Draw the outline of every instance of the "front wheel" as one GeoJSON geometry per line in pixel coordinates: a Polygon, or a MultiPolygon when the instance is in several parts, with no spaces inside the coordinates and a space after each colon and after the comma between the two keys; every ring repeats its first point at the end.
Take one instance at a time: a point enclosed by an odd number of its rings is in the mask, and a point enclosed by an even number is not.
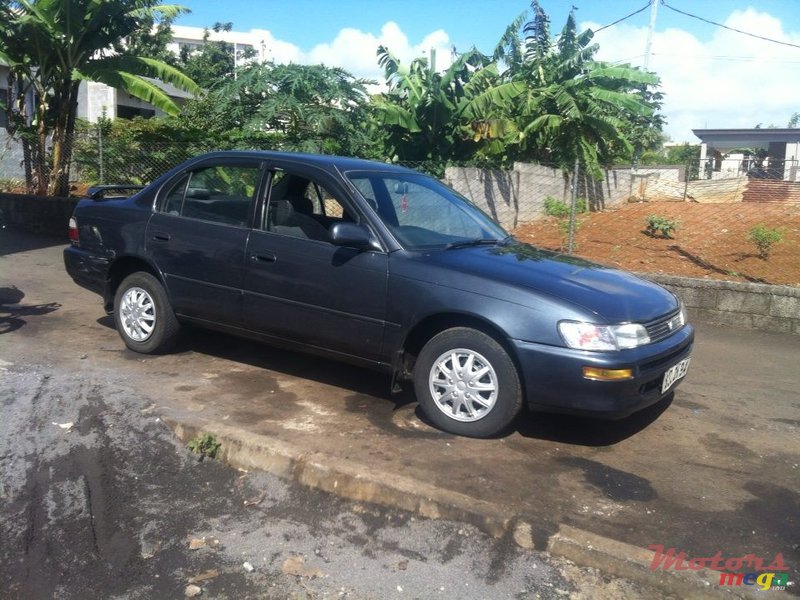
{"type": "Polygon", "coordinates": [[[435,425],[448,432],[469,437],[489,437],[497,434],[509,426],[521,409],[522,403],[521,385],[515,364],[504,348],[493,338],[480,331],[468,328],[453,328],[437,334],[424,346],[414,366],[414,384],[417,398],[424,413],[435,425]]]}
{"type": "Polygon", "coordinates": [[[114,303],[114,316],[116,328],[128,348],[139,353],[151,354],[164,352],[174,344],[180,327],[168,299],[166,292],[160,282],[151,274],[144,272],[136,272],[125,278],[116,291],[114,303]]]}

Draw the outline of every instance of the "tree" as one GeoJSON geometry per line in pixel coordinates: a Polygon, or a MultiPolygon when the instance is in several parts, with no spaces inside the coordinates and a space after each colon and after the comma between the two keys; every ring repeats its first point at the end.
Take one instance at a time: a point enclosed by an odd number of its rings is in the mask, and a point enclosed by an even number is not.
{"type": "Polygon", "coordinates": [[[172,41],[173,35],[172,24],[174,20],[174,16],[167,17],[159,13],[155,13],[150,15],[146,15],[141,18],[141,27],[134,31],[129,35],[113,44],[114,51],[118,54],[129,54],[135,56],[144,56],[161,61],[172,66],[180,67],[176,54],[169,49],[169,45],[172,41]]]}
{"type": "Polygon", "coordinates": [[[203,41],[199,48],[193,49],[186,47],[181,48],[176,65],[202,88],[208,90],[219,88],[227,81],[234,78],[237,65],[244,63],[255,56],[255,52],[251,47],[237,52],[233,44],[220,40],[209,40],[211,32],[231,31],[233,24],[229,22],[217,22],[210,29],[206,28],[204,32],[203,41]]]}
{"type": "Polygon", "coordinates": [[[623,65],[611,65],[593,60],[599,46],[592,43],[593,31],[577,32],[574,10],[570,12],[566,23],[555,42],[551,38],[548,18],[537,2],[532,0],[534,19],[523,26],[524,57],[510,62],[506,77],[511,84],[525,83],[525,92],[512,95],[515,106],[511,108],[521,132],[517,150],[519,158],[552,162],[567,170],[578,160],[596,177],[601,177],[601,167],[609,165],[621,155],[632,156],[634,149],[631,138],[637,139],[652,126],[660,130],[660,121],[653,121],[654,110],[661,97],[646,95],[647,87],[658,84],[657,76],[623,65]]]}
{"type": "Polygon", "coordinates": [[[193,81],[175,68],[157,60],[114,50],[114,45],[152,23],[153,16],[174,17],[185,9],[172,5],[159,5],[151,0],[17,0],[0,3],[0,59],[9,66],[8,131],[22,140],[29,190],[39,194],[66,195],[68,188],[71,141],[75,126],[79,84],[83,81],[97,81],[122,90],[159,108],[168,114],[177,114],[179,109],[166,93],[147,77],[154,77],[195,94],[200,90],[193,81]]]}
{"type": "Polygon", "coordinates": [[[416,58],[406,67],[383,46],[378,49],[379,64],[383,67],[389,90],[375,99],[376,117],[383,129],[390,152],[399,160],[432,162],[490,160],[496,164],[525,159],[553,163],[569,171],[578,159],[593,176],[601,177],[601,168],[621,159],[631,160],[660,141],[663,118],[657,114],[662,95],[652,87],[658,84],[658,77],[626,65],[612,65],[594,60],[598,47],[590,30],[578,33],[573,11],[558,37],[552,38],[549,18],[536,0],[531,3],[532,19],[526,22],[526,12],[513,21],[504,32],[491,58],[473,50],[457,57],[448,69],[438,73],[432,59],[416,58]]]}
{"type": "Polygon", "coordinates": [[[432,51],[430,60],[424,57],[415,59],[407,66],[393,56],[387,48],[380,46],[377,52],[380,65],[384,70],[389,90],[373,99],[376,119],[381,126],[388,150],[393,159],[408,162],[422,162],[434,173],[441,172],[447,161],[464,162],[494,156],[503,148],[495,143],[514,132],[513,122],[498,113],[485,114],[478,108],[491,102],[487,97],[499,93],[494,90],[498,76],[497,65],[488,57],[473,49],[457,56],[447,69],[441,72],[435,69],[435,55],[432,51]]]}
{"type": "Polygon", "coordinates": [[[698,167],[700,155],[700,145],[691,145],[687,142],[679,145],[663,147],[663,140],[660,149],[651,149],[644,152],[639,163],[645,165],[689,165],[696,175],[698,167]]]}
{"type": "Polygon", "coordinates": [[[236,78],[228,78],[202,98],[185,104],[183,115],[178,119],[187,129],[199,126],[221,146],[268,148],[307,152],[378,157],[369,123],[367,86],[373,82],[354,77],[344,69],[315,65],[252,63],[236,70],[236,78]]]}

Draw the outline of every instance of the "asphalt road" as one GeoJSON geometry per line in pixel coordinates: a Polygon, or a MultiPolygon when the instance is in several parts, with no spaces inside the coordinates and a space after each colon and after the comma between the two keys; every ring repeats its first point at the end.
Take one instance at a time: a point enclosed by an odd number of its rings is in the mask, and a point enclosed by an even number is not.
{"type": "Polygon", "coordinates": [[[54,364],[21,363],[5,352],[1,369],[3,418],[0,424],[0,462],[4,474],[0,486],[0,597],[13,599],[181,598],[195,577],[206,598],[558,598],[595,588],[602,595],[635,598],[650,595],[623,581],[606,582],[594,572],[517,548],[511,540],[495,540],[464,524],[424,520],[403,512],[356,504],[261,473],[240,473],[216,461],[200,461],[174,440],[171,432],[152,413],[152,401],[137,393],[134,382],[121,383],[116,373],[90,369],[78,373],[54,364]],[[205,540],[201,548],[191,549],[192,540],[205,540]]]}
{"type": "MultiPolygon", "coordinates": [[[[489,503],[538,524],[533,536],[538,549],[561,522],[640,547],[659,544],[699,556],[754,554],[770,558],[781,552],[795,580],[800,560],[800,401],[800,337],[700,326],[691,371],[673,399],[624,421],[608,422],[547,415],[523,415],[512,434],[496,440],[467,440],[435,431],[419,419],[409,394],[389,395],[386,377],[205,332],[189,332],[175,354],[148,358],[126,351],[95,296],[75,286],[62,271],[60,242],[4,231],[0,235],[0,357],[5,363],[0,449],[3,472],[0,507],[13,518],[2,520],[0,553],[0,582],[79,596],[81,590],[147,596],[164,577],[181,594],[188,576],[210,567],[186,546],[191,535],[218,535],[222,521],[239,541],[256,528],[245,519],[265,507],[272,491],[288,484],[246,476],[237,492],[236,475],[218,465],[192,462],[157,420],[158,415],[197,415],[385,473],[396,473],[489,503]],[[103,557],[103,548],[123,548],[133,563],[103,557]],[[92,507],[98,485],[112,510],[92,507]],[[243,500],[267,493],[263,503],[243,511],[243,500]],[[111,516],[104,526],[90,526],[105,509],[111,516]],[[63,585],[60,571],[81,575],[63,585]],[[143,532],[147,521],[165,540],[143,532]],[[127,538],[107,524],[120,522],[127,538]],[[85,572],[101,579],[91,588],[85,572]],[[56,423],[75,423],[67,434],[56,423]],[[71,514],[83,522],[69,526],[71,514]]],[[[309,539],[253,557],[226,537],[221,549],[202,551],[220,561],[235,583],[225,589],[223,574],[214,579],[231,598],[242,590],[255,596],[277,585],[274,598],[296,593],[335,595],[342,589],[356,597],[384,597],[393,594],[428,597],[441,586],[445,597],[503,597],[587,593],[587,597],[649,594],[618,580],[607,582],[592,572],[553,565],[545,555],[521,553],[506,540],[492,541],[467,526],[452,525],[451,538],[435,529],[450,526],[372,507],[356,507],[317,495],[285,526],[308,532],[309,539]],[[333,524],[323,530],[352,558],[338,564],[343,572],[319,562],[315,518],[323,514],[337,524],[345,513],[357,524],[366,511],[375,511],[355,539],[333,524]],[[285,576],[280,567],[296,552],[327,574],[321,578],[285,576]],[[249,589],[257,577],[239,572],[242,559],[259,565],[257,586],[249,589]],[[431,576],[407,577],[412,566],[436,567],[431,576]],[[386,531],[396,534],[388,546],[371,547],[386,531]],[[469,543],[456,544],[459,530],[470,532],[469,543]]],[[[286,505],[274,496],[286,515],[309,493],[288,486],[295,495],[286,505]]],[[[272,548],[277,536],[266,526],[256,547],[272,548]]]]}

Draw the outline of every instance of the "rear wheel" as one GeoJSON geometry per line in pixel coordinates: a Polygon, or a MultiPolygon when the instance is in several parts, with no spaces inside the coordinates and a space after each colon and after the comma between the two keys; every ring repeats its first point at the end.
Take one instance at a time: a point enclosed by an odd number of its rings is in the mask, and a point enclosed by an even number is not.
{"type": "Polygon", "coordinates": [[[440,333],[432,338],[423,348],[414,366],[414,381],[417,398],[425,414],[435,425],[448,432],[471,437],[488,437],[497,434],[509,426],[521,409],[522,395],[519,377],[515,364],[503,347],[493,338],[482,332],[468,328],[453,328],[440,333]]]}
{"type": "Polygon", "coordinates": [[[114,304],[114,317],[117,330],[128,348],[137,352],[147,354],[164,352],[174,344],[180,328],[164,289],[160,282],[151,274],[144,272],[138,272],[130,275],[123,280],[116,292],[114,304]]]}

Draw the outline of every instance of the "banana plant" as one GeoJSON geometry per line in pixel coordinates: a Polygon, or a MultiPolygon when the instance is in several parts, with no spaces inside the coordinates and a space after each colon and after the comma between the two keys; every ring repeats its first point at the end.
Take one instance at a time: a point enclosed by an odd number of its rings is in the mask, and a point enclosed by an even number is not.
{"type": "Polygon", "coordinates": [[[113,47],[156,17],[173,18],[187,9],[177,5],[160,5],[151,0],[17,0],[0,3],[0,60],[9,65],[13,101],[7,106],[10,133],[23,139],[29,188],[37,194],[67,195],[72,136],[74,131],[80,82],[85,80],[105,83],[153,105],[170,115],[179,113],[178,105],[151,79],[157,79],[194,94],[201,92],[197,85],[177,69],[157,60],[113,52],[113,47]]]}
{"type": "Polygon", "coordinates": [[[445,70],[437,71],[435,64],[435,56],[415,58],[406,66],[385,47],[380,46],[377,53],[379,66],[383,67],[388,90],[372,99],[377,122],[383,126],[387,142],[396,160],[436,162],[440,168],[448,161],[465,161],[502,152],[504,145],[502,140],[516,132],[515,123],[493,109],[498,104],[506,103],[516,94],[521,93],[522,85],[498,86],[499,71],[496,62],[474,49],[456,56],[445,70]]]}
{"type": "Polygon", "coordinates": [[[516,96],[514,112],[520,133],[516,154],[522,159],[555,163],[565,169],[570,169],[577,159],[595,177],[601,177],[601,169],[623,153],[629,156],[634,148],[626,133],[632,120],[653,118],[654,106],[646,101],[642,92],[649,86],[656,86],[659,81],[655,75],[624,65],[610,65],[593,59],[599,47],[592,42],[593,32],[588,30],[578,33],[574,13],[570,12],[566,23],[556,40],[550,38],[549,19],[535,0],[532,4],[534,18],[524,26],[524,59],[513,64],[506,74],[508,81],[524,84],[525,90],[516,96]]]}

